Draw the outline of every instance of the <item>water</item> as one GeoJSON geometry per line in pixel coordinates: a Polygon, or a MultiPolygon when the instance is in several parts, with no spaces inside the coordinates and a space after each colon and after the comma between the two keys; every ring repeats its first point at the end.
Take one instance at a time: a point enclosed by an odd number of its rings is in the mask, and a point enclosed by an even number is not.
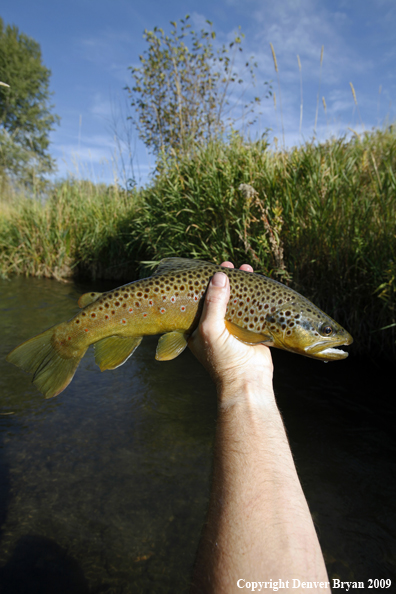
{"type": "MultiPolygon", "coordinates": [[[[146,338],[130,360],[119,369],[101,374],[90,351],[84,358],[71,385],[59,397],[46,401],[31,383],[31,377],[5,362],[4,357],[15,345],[75,313],[77,297],[87,290],[108,290],[112,285],[61,284],[50,280],[17,278],[0,282],[1,337],[0,354],[0,591],[7,593],[112,594],[186,592],[209,496],[212,445],[216,419],[216,395],[210,380],[188,350],[175,361],[161,363],[154,360],[156,338],[146,338]]],[[[275,350],[275,389],[300,477],[317,529],[330,576],[344,581],[393,578],[396,574],[396,446],[392,365],[350,359],[328,365],[275,350]]]]}

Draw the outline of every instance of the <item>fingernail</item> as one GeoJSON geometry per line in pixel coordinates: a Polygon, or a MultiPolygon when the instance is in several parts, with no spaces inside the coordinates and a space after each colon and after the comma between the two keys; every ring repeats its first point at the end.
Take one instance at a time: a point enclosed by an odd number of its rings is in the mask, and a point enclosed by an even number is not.
{"type": "Polygon", "coordinates": [[[216,272],[211,281],[212,286],[220,287],[224,287],[226,283],[226,276],[224,273],[218,272],[216,272]]]}

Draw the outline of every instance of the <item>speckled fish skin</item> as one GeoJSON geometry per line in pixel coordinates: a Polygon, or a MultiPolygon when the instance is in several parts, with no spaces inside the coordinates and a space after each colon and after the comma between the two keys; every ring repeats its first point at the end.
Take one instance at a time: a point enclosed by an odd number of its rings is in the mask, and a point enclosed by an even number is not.
{"type": "Polygon", "coordinates": [[[335,347],[352,343],[352,338],[348,332],[308,300],[293,290],[278,282],[258,274],[223,267],[206,262],[179,258],[169,258],[162,261],[152,276],[126,285],[106,293],[87,293],[80,298],[79,305],[84,308],[69,321],[59,324],[17,347],[6,357],[10,362],[33,374],[36,386],[48,397],[59,394],[70,382],[81,359],[90,344],[94,344],[96,361],[102,370],[114,369],[125,362],[133,353],[145,335],[163,334],[158,343],[156,356],[157,360],[171,360],[183,351],[191,334],[198,324],[208,283],[216,271],[223,271],[230,279],[230,299],[225,317],[228,330],[240,340],[249,344],[261,343],[326,361],[345,358],[349,355],[335,347]]]}

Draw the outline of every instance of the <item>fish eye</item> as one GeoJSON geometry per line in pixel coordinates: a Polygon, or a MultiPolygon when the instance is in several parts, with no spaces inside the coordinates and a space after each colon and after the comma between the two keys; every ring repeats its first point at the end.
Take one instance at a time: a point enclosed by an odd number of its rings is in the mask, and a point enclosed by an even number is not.
{"type": "Polygon", "coordinates": [[[322,333],[327,336],[330,336],[333,332],[333,328],[331,326],[327,325],[322,328],[322,333]]]}

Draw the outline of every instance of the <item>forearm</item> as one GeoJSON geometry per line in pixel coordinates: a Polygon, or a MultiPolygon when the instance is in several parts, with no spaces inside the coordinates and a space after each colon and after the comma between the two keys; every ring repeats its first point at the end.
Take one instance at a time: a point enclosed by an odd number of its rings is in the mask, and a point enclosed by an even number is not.
{"type": "Polygon", "coordinates": [[[262,394],[257,387],[245,383],[235,389],[231,386],[221,387],[219,395],[220,404],[215,446],[212,490],[207,522],[203,533],[194,574],[194,587],[192,592],[238,592],[237,580],[243,578],[249,581],[290,580],[298,578],[302,581],[328,581],[324,562],[309,510],[297,475],[280,414],[277,408],[272,391],[262,394]]]}

